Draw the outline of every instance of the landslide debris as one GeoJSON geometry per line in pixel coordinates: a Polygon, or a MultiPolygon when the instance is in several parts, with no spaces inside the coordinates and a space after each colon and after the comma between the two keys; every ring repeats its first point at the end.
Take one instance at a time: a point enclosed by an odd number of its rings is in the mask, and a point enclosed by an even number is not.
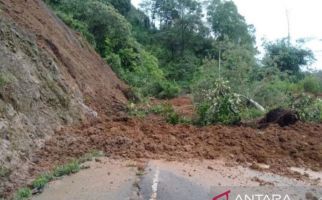
{"type": "MultiPolygon", "coordinates": [[[[241,163],[249,165],[260,163],[270,166],[270,170],[276,170],[282,172],[287,172],[287,167],[295,166],[300,167],[307,167],[316,170],[322,170],[322,124],[308,124],[300,122],[286,127],[281,127],[277,124],[272,124],[264,129],[256,129],[248,127],[238,126],[230,127],[218,125],[203,127],[198,127],[191,125],[172,125],[168,124],[163,120],[155,116],[149,116],[145,118],[105,118],[92,123],[84,124],[79,127],[68,127],[63,129],[59,132],[50,140],[46,142],[46,146],[38,152],[35,156],[44,160],[40,168],[50,168],[53,163],[57,164],[62,163],[71,158],[80,156],[85,153],[93,149],[102,150],[108,155],[115,158],[144,159],[160,159],[175,160],[198,159],[213,159],[220,158],[229,159],[241,163]]],[[[178,111],[191,106],[189,101],[180,98],[170,101],[178,111]],[[186,102],[186,104],[176,105],[175,102],[186,102]]],[[[34,168],[36,172],[39,168],[34,168]]]]}

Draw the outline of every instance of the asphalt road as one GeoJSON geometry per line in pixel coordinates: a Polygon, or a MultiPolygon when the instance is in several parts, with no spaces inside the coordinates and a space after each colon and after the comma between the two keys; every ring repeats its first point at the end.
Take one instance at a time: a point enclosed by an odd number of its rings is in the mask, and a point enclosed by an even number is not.
{"type": "Polygon", "coordinates": [[[212,199],[211,194],[206,190],[208,189],[188,180],[173,173],[156,168],[143,177],[142,178],[139,184],[140,190],[140,196],[145,200],[183,200],[212,199]]]}
{"type": "Polygon", "coordinates": [[[213,197],[231,188],[242,186],[248,186],[253,187],[265,184],[279,186],[295,186],[302,187],[309,184],[305,182],[268,173],[254,171],[250,169],[238,166],[228,166],[222,161],[195,161],[179,162],[149,161],[143,173],[137,170],[137,163],[133,161],[102,159],[102,162],[89,162],[90,168],[82,171],[76,174],[50,183],[42,194],[34,197],[33,200],[212,200],[213,197]]]}

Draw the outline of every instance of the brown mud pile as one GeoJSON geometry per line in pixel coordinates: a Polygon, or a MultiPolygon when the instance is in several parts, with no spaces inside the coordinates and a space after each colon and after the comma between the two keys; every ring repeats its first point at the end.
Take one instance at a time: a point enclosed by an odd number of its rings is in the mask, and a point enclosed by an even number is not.
{"type": "MultiPolygon", "coordinates": [[[[288,127],[281,127],[277,124],[271,125],[264,129],[257,129],[239,126],[231,127],[217,125],[205,127],[198,127],[190,125],[171,125],[166,123],[161,119],[157,117],[148,117],[143,119],[122,117],[124,118],[108,118],[78,127],[72,127],[66,128],[57,133],[34,157],[42,161],[38,166],[41,168],[49,168],[54,165],[64,162],[69,159],[80,156],[94,149],[104,151],[108,156],[135,159],[156,159],[183,160],[192,158],[197,159],[211,159],[222,158],[246,164],[263,163],[271,166],[272,170],[286,172],[286,167],[296,166],[297,167],[307,167],[316,170],[322,169],[322,124],[308,124],[299,122],[288,127]]],[[[192,103],[186,98],[179,98],[167,102],[172,103],[177,110],[188,107],[192,103]],[[174,103],[181,101],[182,105],[174,103]]]]}
{"type": "Polygon", "coordinates": [[[278,168],[291,166],[306,167],[314,169],[322,169],[322,125],[298,123],[289,127],[281,128],[277,125],[271,126],[262,130],[244,127],[211,126],[200,128],[188,125],[178,125],[174,126],[158,121],[158,122],[147,119],[131,119],[123,118],[119,119],[98,121],[93,124],[84,125],[78,128],[67,128],[56,134],[37,155],[37,158],[48,161],[43,163],[44,166],[62,162],[67,158],[77,157],[93,149],[102,150],[111,156],[129,158],[133,159],[138,158],[168,159],[173,160],[195,158],[201,159],[230,158],[240,162],[255,162],[264,163],[278,168]]]}

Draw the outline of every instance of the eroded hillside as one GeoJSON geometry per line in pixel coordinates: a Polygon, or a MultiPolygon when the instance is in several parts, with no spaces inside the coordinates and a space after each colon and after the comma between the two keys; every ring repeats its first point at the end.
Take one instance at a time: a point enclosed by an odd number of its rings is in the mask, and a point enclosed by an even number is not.
{"type": "MultiPolygon", "coordinates": [[[[13,180],[17,182],[24,180],[24,176],[27,172],[31,154],[35,148],[39,148],[51,135],[63,125],[78,123],[101,114],[111,114],[120,111],[126,101],[124,94],[127,88],[115,75],[112,71],[88,44],[76,33],[72,31],[48,10],[44,3],[39,0],[0,0],[0,107],[1,111],[0,116],[0,162],[2,172],[6,172],[0,179],[13,180]]],[[[2,184],[6,181],[0,180],[0,193],[5,192],[2,184]]],[[[5,189],[10,190],[10,186],[5,189]]]]}

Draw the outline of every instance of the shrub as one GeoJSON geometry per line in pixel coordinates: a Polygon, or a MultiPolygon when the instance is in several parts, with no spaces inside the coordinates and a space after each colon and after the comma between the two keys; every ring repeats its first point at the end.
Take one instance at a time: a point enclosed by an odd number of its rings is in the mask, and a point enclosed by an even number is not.
{"type": "Polygon", "coordinates": [[[35,189],[41,190],[42,189],[46,186],[46,184],[52,180],[53,180],[54,177],[52,173],[45,173],[41,175],[36,178],[32,183],[32,187],[35,189]]]}
{"type": "Polygon", "coordinates": [[[262,105],[268,110],[272,108],[281,107],[286,107],[290,104],[291,100],[291,95],[292,93],[297,91],[298,89],[296,84],[291,83],[288,81],[282,81],[277,78],[276,79],[265,81],[267,80],[263,80],[259,82],[255,82],[253,90],[251,92],[254,99],[262,105]]]}
{"type": "Polygon", "coordinates": [[[294,98],[294,100],[292,104],[291,105],[292,109],[293,109],[297,111],[299,115],[301,120],[309,122],[322,122],[322,102],[321,100],[311,96],[304,94],[294,98]]]}
{"type": "Polygon", "coordinates": [[[32,195],[32,191],[28,188],[22,188],[18,190],[15,195],[14,199],[17,200],[24,200],[30,198],[32,195]]]}
{"type": "Polygon", "coordinates": [[[240,109],[241,103],[239,97],[232,92],[230,87],[228,86],[228,82],[222,79],[218,79],[214,84],[212,88],[207,90],[200,90],[194,94],[194,99],[197,105],[197,110],[199,117],[199,124],[204,125],[209,125],[214,123],[227,124],[235,124],[241,122],[240,109]]]}
{"type": "Polygon", "coordinates": [[[160,91],[157,95],[157,97],[163,99],[167,99],[176,97],[179,93],[180,91],[180,87],[175,83],[167,81],[163,81],[165,82],[162,82],[161,86],[161,90],[160,91]]]}
{"type": "Polygon", "coordinates": [[[80,171],[80,166],[79,162],[75,161],[74,161],[70,163],[65,165],[59,166],[54,169],[53,175],[56,177],[60,177],[66,175],[71,175],[69,174],[78,173],[76,172],[80,171]]]}
{"type": "Polygon", "coordinates": [[[75,19],[72,15],[73,14],[67,14],[63,12],[59,11],[57,11],[56,14],[65,24],[77,31],[81,33],[92,46],[95,47],[96,45],[95,37],[88,31],[87,23],[86,25],[85,23],[75,19]]]}
{"type": "Polygon", "coordinates": [[[108,54],[110,55],[106,55],[105,61],[112,67],[113,71],[117,73],[118,74],[122,73],[121,72],[120,70],[122,66],[121,61],[121,59],[119,55],[112,53],[108,54]]]}
{"type": "Polygon", "coordinates": [[[322,92],[322,88],[321,87],[318,79],[314,77],[310,76],[308,76],[300,83],[302,83],[304,91],[305,92],[313,94],[320,94],[318,93],[322,92]]]}

